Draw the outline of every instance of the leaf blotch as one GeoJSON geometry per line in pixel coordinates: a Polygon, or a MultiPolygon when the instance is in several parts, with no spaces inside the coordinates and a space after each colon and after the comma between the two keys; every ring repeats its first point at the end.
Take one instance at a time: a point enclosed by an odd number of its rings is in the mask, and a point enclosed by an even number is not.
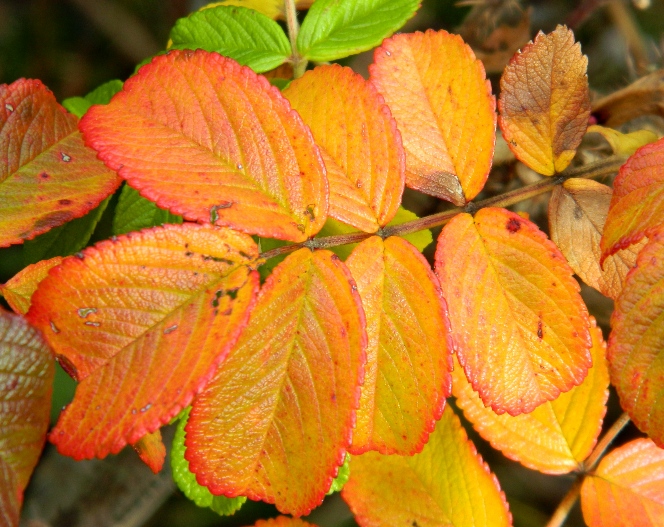
{"type": "Polygon", "coordinates": [[[506,227],[509,232],[513,234],[519,231],[521,227],[521,223],[518,219],[514,218],[510,218],[507,223],[506,227]]]}

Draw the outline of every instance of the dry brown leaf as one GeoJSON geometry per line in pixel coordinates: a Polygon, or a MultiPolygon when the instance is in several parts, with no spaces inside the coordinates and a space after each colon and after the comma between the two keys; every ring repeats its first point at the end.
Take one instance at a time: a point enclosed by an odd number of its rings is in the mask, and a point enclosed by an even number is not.
{"type": "Polygon", "coordinates": [[[664,118],[664,70],[658,70],[640,79],[628,86],[593,103],[592,112],[598,122],[606,126],[615,127],[638,117],[646,115],[657,115],[664,118]]]}

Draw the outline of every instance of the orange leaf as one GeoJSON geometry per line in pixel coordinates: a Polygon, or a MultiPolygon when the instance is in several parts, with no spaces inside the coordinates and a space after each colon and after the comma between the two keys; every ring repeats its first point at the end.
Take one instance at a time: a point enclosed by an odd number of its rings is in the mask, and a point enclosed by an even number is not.
{"type": "Polygon", "coordinates": [[[161,431],[159,429],[145,435],[131,446],[137,453],[142,461],[156,474],[160,472],[164,464],[166,453],[166,449],[162,439],[161,431]]]}
{"type": "Polygon", "coordinates": [[[145,197],[189,220],[227,226],[253,234],[294,241],[303,241],[317,232],[324,224],[327,212],[327,185],[323,163],[309,130],[276,88],[248,68],[220,55],[203,51],[176,50],[156,58],[128,80],[108,105],[92,107],[80,122],[85,140],[99,152],[99,157],[112,167],[145,197]]]}
{"type": "Polygon", "coordinates": [[[664,450],[660,449],[650,439],[641,438],[632,441],[610,452],[600,463],[596,471],[585,478],[581,490],[581,502],[584,519],[590,527],[655,527],[664,525],[664,450]]]}
{"type": "Polygon", "coordinates": [[[644,244],[623,250],[608,258],[604,263],[604,270],[600,265],[601,250],[600,241],[610,204],[612,193],[611,188],[592,180],[580,178],[572,178],[554,189],[549,205],[549,222],[551,238],[565,256],[572,269],[586,284],[598,290],[603,294],[615,300],[622,290],[626,275],[635,263],[638,252],[644,244]]]}
{"type": "Polygon", "coordinates": [[[664,155],[664,137],[657,142],[648,144],[639,149],[621,168],[614,182],[614,189],[601,242],[602,260],[622,249],[656,233],[664,222],[664,155]]]}
{"type": "Polygon", "coordinates": [[[17,491],[18,486],[16,474],[10,466],[0,456],[0,524],[7,527],[18,527],[22,499],[17,491]]]}
{"type": "Polygon", "coordinates": [[[4,508],[4,502],[14,496],[19,504],[22,500],[23,491],[40,456],[48,428],[54,368],[53,355],[40,333],[30,326],[23,317],[0,309],[0,399],[3,403],[0,407],[0,519],[4,513],[11,515],[13,507],[9,505],[9,510],[4,508]]]}
{"type": "Polygon", "coordinates": [[[26,314],[29,309],[31,297],[36,290],[40,282],[47,276],[50,269],[60,264],[63,258],[58,256],[47,260],[43,260],[34,264],[27,266],[13,277],[4,285],[0,284],[0,294],[2,294],[9,305],[16,312],[22,314],[26,314]]]}
{"type": "Polygon", "coordinates": [[[82,216],[94,208],[118,187],[121,180],[97,160],[95,151],[85,147],[77,128],[77,119],[58,104],[53,95],[40,81],[21,79],[10,85],[0,85],[0,150],[3,154],[0,158],[0,247],[23,242],[71,220],[82,216]]]}
{"type": "Polygon", "coordinates": [[[365,361],[366,337],[364,316],[354,283],[346,266],[332,252],[300,249],[278,265],[263,286],[248,326],[229,357],[194,403],[186,428],[185,455],[200,484],[208,487],[213,494],[222,494],[230,497],[244,495],[251,499],[274,503],[281,512],[302,516],[321,503],[333,480],[349,446],[365,361]]]}
{"type": "Polygon", "coordinates": [[[461,205],[474,198],[484,186],[491,166],[495,139],[495,101],[482,64],[460,37],[446,32],[429,30],[425,33],[400,34],[388,39],[375,51],[374,62],[370,67],[371,81],[384,97],[400,129],[406,154],[406,184],[410,187],[461,205]]]}
{"type": "Polygon", "coordinates": [[[384,241],[378,237],[371,237],[357,246],[346,262],[356,282],[366,315],[368,340],[367,362],[351,452],[356,455],[372,449],[387,454],[411,455],[421,450],[443,411],[446,397],[450,395],[451,386],[452,348],[447,311],[438,280],[422,255],[414,246],[401,238],[391,237],[384,241]]]}
{"type": "Polygon", "coordinates": [[[257,247],[249,236],[226,229],[190,224],[164,226],[128,234],[86,249],[77,256],[67,258],[42,282],[34,295],[28,318],[42,330],[57,353],[64,368],[80,382],[73,401],[62,414],[50,437],[62,453],[78,459],[115,453],[166,423],[191,401],[226,355],[246,323],[258,286],[256,272],[249,269],[257,257],[257,247]]]}
{"type": "Polygon", "coordinates": [[[467,377],[486,405],[498,413],[508,412],[511,416],[530,412],[545,401],[549,401],[583,381],[591,364],[588,314],[571,271],[557,247],[530,221],[504,209],[486,208],[479,210],[474,219],[468,214],[460,214],[447,224],[440,235],[435,257],[436,269],[449,308],[453,340],[457,348],[457,355],[467,377]]]}
{"type": "Polygon", "coordinates": [[[260,520],[255,523],[253,527],[317,527],[315,525],[296,518],[292,518],[284,516],[280,516],[278,517],[266,520],[260,520]]]}
{"type": "Polygon", "coordinates": [[[590,113],[590,104],[587,74],[587,57],[581,54],[580,44],[574,42],[574,36],[571,30],[559,25],[552,33],[545,35],[541,31],[533,42],[524,47],[521,53],[515,55],[507,66],[501,79],[501,92],[498,104],[500,113],[498,123],[511,150],[519,160],[540,174],[551,175],[562,171],[569,165],[585,133],[590,113]]]}
{"type": "Polygon", "coordinates": [[[405,169],[405,156],[399,132],[388,108],[374,87],[350,69],[335,65],[320,66],[291,83],[283,93],[309,126],[323,154],[329,178],[329,215],[334,218],[366,232],[375,232],[393,218],[400,204],[404,185],[405,169]]]}
{"type": "Polygon", "coordinates": [[[374,452],[352,457],[349,480],[342,491],[342,496],[356,516],[355,519],[361,527],[419,526],[426,527],[454,526],[459,527],[501,527],[511,525],[511,516],[497,480],[477,452],[472,442],[468,438],[458,418],[448,405],[422,452],[413,456],[385,456],[374,452]]]}
{"type": "Polygon", "coordinates": [[[601,329],[596,326],[595,319],[591,318],[592,354],[593,366],[582,384],[561,395],[553,401],[544,403],[530,413],[512,417],[507,414],[497,415],[490,408],[486,408],[460,369],[455,368],[453,375],[453,387],[457,403],[473,426],[494,448],[502,451],[505,456],[533,469],[550,474],[561,474],[576,470],[590,453],[601,430],[608,397],[609,375],[601,329]]]}
{"type": "Polygon", "coordinates": [[[664,326],[660,323],[664,312],[664,233],[659,233],[639,253],[635,268],[628,274],[623,291],[617,301],[611,319],[611,332],[608,345],[608,357],[612,384],[616,387],[622,407],[630,416],[637,427],[646,433],[660,446],[664,447],[664,407],[661,403],[661,395],[664,390],[664,369],[661,352],[664,347],[664,326]]]}

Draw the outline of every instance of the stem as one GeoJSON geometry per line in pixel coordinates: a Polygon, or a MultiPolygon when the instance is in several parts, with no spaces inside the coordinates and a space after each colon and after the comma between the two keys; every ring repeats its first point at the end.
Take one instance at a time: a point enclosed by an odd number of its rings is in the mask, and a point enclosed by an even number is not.
{"type": "Polygon", "coordinates": [[[299,53],[297,47],[297,38],[299,30],[299,23],[297,17],[297,12],[295,0],[285,0],[284,4],[288,31],[292,52],[291,58],[294,72],[294,78],[298,78],[302,76],[306,70],[307,64],[307,59],[302,57],[299,53]]]}
{"type": "Polygon", "coordinates": [[[576,502],[580,494],[581,487],[584,477],[583,475],[579,475],[574,482],[560,503],[546,526],[547,527],[561,527],[566,520],[569,513],[576,502]]]}
{"type": "Polygon", "coordinates": [[[615,438],[631,420],[627,413],[623,413],[610,428],[596,445],[592,452],[584,462],[583,465],[584,472],[589,472],[594,470],[600,459],[606,450],[615,438]]]}

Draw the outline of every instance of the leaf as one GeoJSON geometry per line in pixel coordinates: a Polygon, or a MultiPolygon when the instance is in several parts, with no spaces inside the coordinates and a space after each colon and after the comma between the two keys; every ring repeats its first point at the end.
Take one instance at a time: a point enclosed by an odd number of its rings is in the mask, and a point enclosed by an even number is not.
{"type": "Polygon", "coordinates": [[[278,265],[263,286],[248,326],[229,357],[194,403],[186,429],[186,458],[199,483],[208,487],[213,494],[232,496],[244,495],[251,499],[272,502],[282,512],[299,516],[307,513],[322,501],[343,461],[350,442],[365,360],[366,338],[364,314],[349,271],[336,255],[328,251],[311,252],[307,249],[300,249],[278,265]]]}
{"type": "Polygon", "coordinates": [[[451,393],[452,346],[447,309],[440,286],[428,263],[415,247],[401,238],[391,236],[384,241],[376,236],[359,243],[346,262],[356,283],[366,315],[368,340],[365,376],[350,453],[357,454],[372,450],[387,454],[411,455],[421,450],[442,414],[446,399],[451,393]]]}
{"type": "Polygon", "coordinates": [[[29,311],[31,297],[36,290],[39,284],[47,275],[50,269],[60,264],[63,257],[55,257],[28,266],[14,276],[4,285],[0,284],[0,294],[2,294],[9,305],[16,313],[25,314],[29,311]]]}
{"type": "Polygon", "coordinates": [[[53,355],[40,333],[28,324],[23,317],[0,309],[0,397],[2,402],[0,412],[0,514],[13,514],[11,503],[5,510],[5,502],[13,496],[21,503],[24,490],[40,456],[44,443],[48,426],[54,371],[53,355]]]}
{"type": "Polygon", "coordinates": [[[77,252],[87,245],[109,202],[110,197],[102,201],[100,205],[84,216],[73,220],[63,225],[56,227],[32,240],[26,241],[23,255],[25,264],[31,264],[58,256],[68,256],[77,252]]]}
{"type": "MultiPolygon", "coordinates": [[[[272,19],[285,18],[285,13],[284,0],[225,0],[220,2],[214,2],[201,8],[203,10],[213,8],[221,5],[230,6],[238,6],[252,9],[272,19]]],[[[298,9],[307,9],[315,0],[296,0],[295,4],[298,9]]]]}
{"type": "Polygon", "coordinates": [[[278,517],[266,520],[258,520],[254,525],[254,527],[317,527],[316,525],[306,522],[298,518],[292,518],[284,516],[280,516],[278,517]]]}
{"type": "Polygon", "coordinates": [[[123,82],[116,79],[107,82],[94,89],[84,97],[72,97],[64,100],[62,104],[67,110],[78,117],[82,117],[93,104],[100,104],[104,105],[109,103],[113,95],[122,90],[123,82]]]}
{"type": "Polygon", "coordinates": [[[132,444],[132,448],[136,451],[139,457],[150,469],[153,473],[157,474],[162,470],[166,454],[166,449],[162,439],[161,431],[159,429],[145,435],[136,442],[132,444]]]}
{"type": "Polygon", "coordinates": [[[664,451],[647,439],[641,437],[615,449],[603,458],[595,472],[584,479],[581,490],[581,502],[584,519],[590,527],[629,527],[633,526],[646,527],[654,527],[664,524],[664,451]]]}
{"type": "Polygon", "coordinates": [[[120,182],[119,178],[96,159],[96,152],[84,146],[77,128],[77,119],[58,105],[53,95],[40,81],[21,79],[10,85],[0,85],[0,151],[4,153],[1,158],[0,185],[0,248],[23,242],[71,220],[82,216],[91,210],[116,189],[120,182]]]}
{"type": "Polygon", "coordinates": [[[596,125],[588,126],[587,133],[597,133],[603,136],[610,145],[614,154],[619,155],[633,155],[637,149],[649,143],[657,141],[658,137],[655,133],[649,130],[638,130],[630,133],[624,134],[614,129],[596,125]]]}
{"type": "Polygon", "coordinates": [[[498,104],[500,114],[498,122],[504,137],[515,156],[530,168],[543,175],[551,175],[561,172],[569,165],[586,131],[590,110],[590,104],[587,74],[587,57],[581,54],[580,44],[574,42],[574,36],[571,30],[559,25],[552,33],[545,35],[540,31],[533,42],[524,47],[521,53],[515,55],[506,68],[501,79],[501,92],[498,104]]]}
{"type": "Polygon", "coordinates": [[[613,184],[613,194],[600,245],[602,252],[601,262],[610,255],[656,233],[664,222],[664,171],[661,167],[664,163],[664,137],[658,141],[641,147],[621,168],[613,184]]]}
{"type": "Polygon", "coordinates": [[[316,68],[290,84],[283,94],[310,128],[323,156],[327,170],[329,185],[329,216],[367,232],[375,232],[393,218],[400,204],[404,186],[405,156],[397,126],[382,98],[371,84],[350,69],[335,64],[316,68]]]}
{"type": "Polygon", "coordinates": [[[297,39],[297,49],[302,56],[308,60],[323,62],[339,59],[371,49],[380,44],[383,39],[389,36],[404,25],[415,13],[420,6],[420,0],[316,0],[309,10],[301,26],[297,39]]]}
{"type": "Polygon", "coordinates": [[[17,478],[16,474],[8,464],[0,456],[0,520],[5,527],[18,527],[19,523],[20,510],[22,501],[18,495],[17,488],[17,478]]]}
{"type": "Polygon", "coordinates": [[[199,485],[194,474],[189,469],[189,463],[185,458],[185,426],[188,420],[190,408],[187,408],[178,423],[173,441],[171,452],[171,465],[173,473],[173,479],[179,488],[187,498],[191,500],[199,507],[207,507],[221,515],[232,515],[245,503],[246,498],[242,496],[234,498],[228,498],[224,496],[213,496],[207,487],[199,485]]]}
{"type": "Polygon", "coordinates": [[[588,285],[615,300],[622,290],[626,275],[635,263],[637,255],[644,243],[620,251],[605,260],[603,270],[600,264],[601,251],[600,241],[609,209],[612,193],[611,188],[589,179],[571,178],[555,188],[549,203],[549,222],[551,239],[559,248],[576,274],[588,285]]]}
{"type": "Polygon", "coordinates": [[[474,218],[466,213],[459,214],[446,225],[440,235],[435,256],[436,269],[449,309],[453,340],[456,346],[457,357],[474,389],[479,392],[484,404],[500,414],[504,412],[514,415],[530,412],[546,401],[550,401],[582,382],[591,366],[589,323],[587,310],[579,294],[579,287],[561,253],[532,222],[504,209],[485,208],[478,211],[474,218]]]}
{"type": "Polygon", "coordinates": [[[257,256],[257,249],[250,237],[230,230],[192,224],[171,225],[122,236],[86,249],[78,256],[65,259],[40,285],[32,300],[28,318],[44,332],[65,370],[79,382],[73,402],[62,414],[50,437],[61,453],[79,459],[115,453],[166,423],[183,408],[204,385],[232,346],[246,323],[257,287],[257,273],[250,270],[257,256]]]}
{"type": "Polygon", "coordinates": [[[664,446],[664,409],[660,399],[664,391],[664,369],[660,352],[664,347],[664,328],[660,322],[664,309],[664,234],[656,234],[639,253],[635,268],[628,274],[623,291],[616,303],[611,319],[612,330],[608,341],[608,355],[611,380],[619,395],[622,408],[628,413],[636,426],[651,437],[658,446],[664,446]]]}
{"type": "Polygon", "coordinates": [[[482,460],[453,411],[448,405],[423,451],[413,456],[386,456],[373,452],[353,457],[351,463],[351,477],[341,494],[355,515],[355,519],[361,527],[378,526],[405,526],[434,527],[445,526],[466,527],[499,527],[511,525],[511,518],[506,501],[496,478],[482,460]]]}
{"type": "Polygon", "coordinates": [[[435,32],[430,30],[425,33],[399,34],[387,40],[375,51],[374,62],[370,67],[371,81],[384,97],[400,129],[406,154],[406,184],[410,187],[452,202],[460,206],[473,199],[484,186],[491,166],[495,139],[495,100],[491,93],[490,83],[485,79],[484,68],[461,38],[443,31],[435,32]]]}
{"type": "Polygon", "coordinates": [[[577,470],[592,450],[601,431],[608,397],[609,374],[605,354],[606,346],[602,337],[601,329],[596,326],[595,319],[591,317],[591,334],[593,341],[591,351],[593,365],[582,384],[561,395],[553,401],[543,403],[528,414],[522,414],[514,417],[507,414],[497,415],[490,408],[486,408],[456,363],[453,375],[453,389],[458,405],[463,411],[465,416],[484,439],[510,459],[517,461],[529,468],[550,474],[562,474],[577,470]]]}
{"type": "Polygon", "coordinates": [[[350,455],[347,453],[345,456],[344,463],[339,467],[337,477],[333,480],[327,495],[330,495],[336,492],[340,492],[344,486],[347,482],[350,476],[350,455]]]}
{"type": "Polygon", "coordinates": [[[324,224],[327,210],[327,188],[324,167],[309,130],[276,88],[247,68],[217,54],[203,51],[174,50],[166,55],[157,57],[126,82],[122,91],[106,106],[94,106],[83,118],[80,125],[86,139],[99,153],[99,157],[112,167],[146,198],[190,221],[209,222],[266,237],[302,241],[315,234],[324,224]]]}
{"type": "Polygon", "coordinates": [[[281,27],[273,20],[257,11],[241,7],[218,6],[211,9],[201,10],[177,21],[170,34],[171,48],[178,49],[203,49],[210,52],[216,52],[233,59],[259,73],[273,69],[284,63],[292,53],[289,41],[281,27]]]}
{"type": "Polygon", "coordinates": [[[160,226],[164,224],[182,224],[182,217],[174,215],[165,210],[160,208],[152,202],[142,197],[136,190],[125,184],[121,190],[113,219],[112,230],[113,234],[117,235],[135,231],[155,226],[160,226]]]}

